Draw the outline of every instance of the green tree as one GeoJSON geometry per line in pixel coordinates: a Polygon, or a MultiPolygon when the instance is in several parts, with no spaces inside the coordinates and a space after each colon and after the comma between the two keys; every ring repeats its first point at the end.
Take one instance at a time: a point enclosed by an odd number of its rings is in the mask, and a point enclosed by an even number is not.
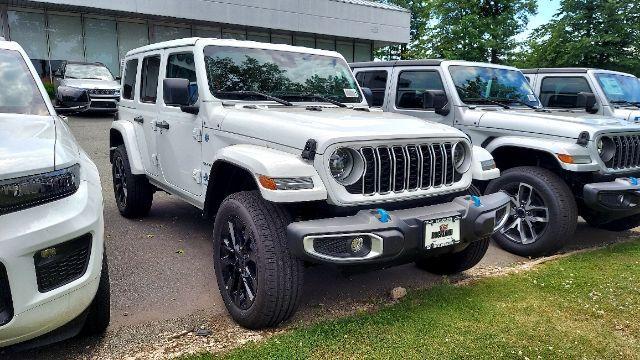
{"type": "Polygon", "coordinates": [[[458,59],[474,61],[488,61],[494,63],[503,63],[514,51],[518,45],[516,36],[526,28],[530,17],[537,12],[537,0],[462,0],[458,1],[442,0],[432,0],[432,12],[431,25],[427,28],[424,43],[426,44],[425,53],[430,56],[451,59],[458,59]]]}
{"type": "Polygon", "coordinates": [[[419,57],[422,53],[422,42],[429,20],[430,0],[379,0],[380,2],[399,6],[410,11],[411,15],[410,30],[410,40],[409,44],[404,44],[396,46],[389,46],[378,49],[374,55],[376,58],[385,59],[410,59],[419,57]]]}
{"type": "Polygon", "coordinates": [[[636,0],[562,0],[559,11],[550,22],[537,28],[529,38],[528,49],[515,64],[521,67],[561,67],[574,66],[593,67],[624,71],[640,75],[640,57],[637,53],[640,49],[640,2],[636,0]]]}

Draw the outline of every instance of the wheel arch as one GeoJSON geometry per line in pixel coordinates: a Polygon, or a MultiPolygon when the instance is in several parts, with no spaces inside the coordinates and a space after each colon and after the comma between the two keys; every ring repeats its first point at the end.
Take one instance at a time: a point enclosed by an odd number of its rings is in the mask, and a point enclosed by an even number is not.
{"type": "Polygon", "coordinates": [[[135,135],[135,130],[132,123],[123,120],[113,121],[109,135],[110,161],[112,161],[113,155],[113,151],[119,146],[124,145],[127,151],[127,155],[131,169],[132,174],[140,175],[145,174],[142,158],[138,147],[135,135]]]}

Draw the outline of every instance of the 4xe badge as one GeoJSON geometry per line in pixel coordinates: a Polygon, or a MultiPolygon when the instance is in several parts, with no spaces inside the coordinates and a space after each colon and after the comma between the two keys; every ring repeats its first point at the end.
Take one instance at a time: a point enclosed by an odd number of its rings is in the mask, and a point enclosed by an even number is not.
{"type": "Polygon", "coordinates": [[[453,235],[453,229],[450,229],[448,224],[441,224],[439,228],[439,231],[432,232],[432,239],[437,239],[442,238],[453,235]]]}

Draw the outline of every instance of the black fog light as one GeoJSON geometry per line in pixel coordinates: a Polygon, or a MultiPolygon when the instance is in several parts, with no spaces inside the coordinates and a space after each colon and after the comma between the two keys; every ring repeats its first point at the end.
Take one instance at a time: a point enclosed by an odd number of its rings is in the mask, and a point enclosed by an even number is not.
{"type": "Polygon", "coordinates": [[[631,194],[613,193],[600,193],[599,198],[600,202],[604,205],[611,208],[626,208],[633,207],[637,206],[638,202],[637,196],[631,194]]]}
{"type": "Polygon", "coordinates": [[[346,235],[342,236],[320,237],[313,239],[313,250],[319,254],[334,258],[365,258],[372,252],[372,240],[370,236],[366,235],[346,235]]]}
{"type": "Polygon", "coordinates": [[[92,234],[87,234],[77,238],[36,252],[34,256],[34,262],[36,273],[36,278],[39,292],[44,293],[55,289],[70,283],[80,278],[86,273],[91,253],[92,234]]]}

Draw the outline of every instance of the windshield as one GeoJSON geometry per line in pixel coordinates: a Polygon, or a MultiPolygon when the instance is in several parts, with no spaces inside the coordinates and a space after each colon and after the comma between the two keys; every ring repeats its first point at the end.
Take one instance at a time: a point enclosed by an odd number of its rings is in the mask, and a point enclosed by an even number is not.
{"type": "Polygon", "coordinates": [[[613,103],[636,103],[640,102],[640,80],[632,76],[628,76],[616,74],[601,73],[596,75],[599,83],[609,101],[613,103]]]}
{"type": "Polygon", "coordinates": [[[0,113],[35,115],[50,115],[41,92],[24,59],[18,51],[8,50],[0,50],[0,113]]]}
{"type": "Polygon", "coordinates": [[[540,106],[539,101],[533,92],[527,80],[520,71],[487,67],[471,66],[450,66],[449,70],[458,93],[462,101],[467,104],[485,104],[489,101],[495,101],[507,105],[517,105],[540,106]]]}
{"type": "Polygon", "coordinates": [[[222,99],[249,100],[269,100],[264,97],[257,96],[256,92],[292,101],[325,101],[310,96],[314,95],[343,103],[358,103],[363,100],[355,80],[346,62],[336,57],[293,52],[251,48],[208,46],[204,50],[206,70],[210,90],[215,97],[222,99]]]}
{"type": "Polygon", "coordinates": [[[108,68],[104,67],[106,66],[91,64],[67,64],[65,70],[65,78],[78,79],[92,79],[112,81],[114,79],[108,68]]]}

